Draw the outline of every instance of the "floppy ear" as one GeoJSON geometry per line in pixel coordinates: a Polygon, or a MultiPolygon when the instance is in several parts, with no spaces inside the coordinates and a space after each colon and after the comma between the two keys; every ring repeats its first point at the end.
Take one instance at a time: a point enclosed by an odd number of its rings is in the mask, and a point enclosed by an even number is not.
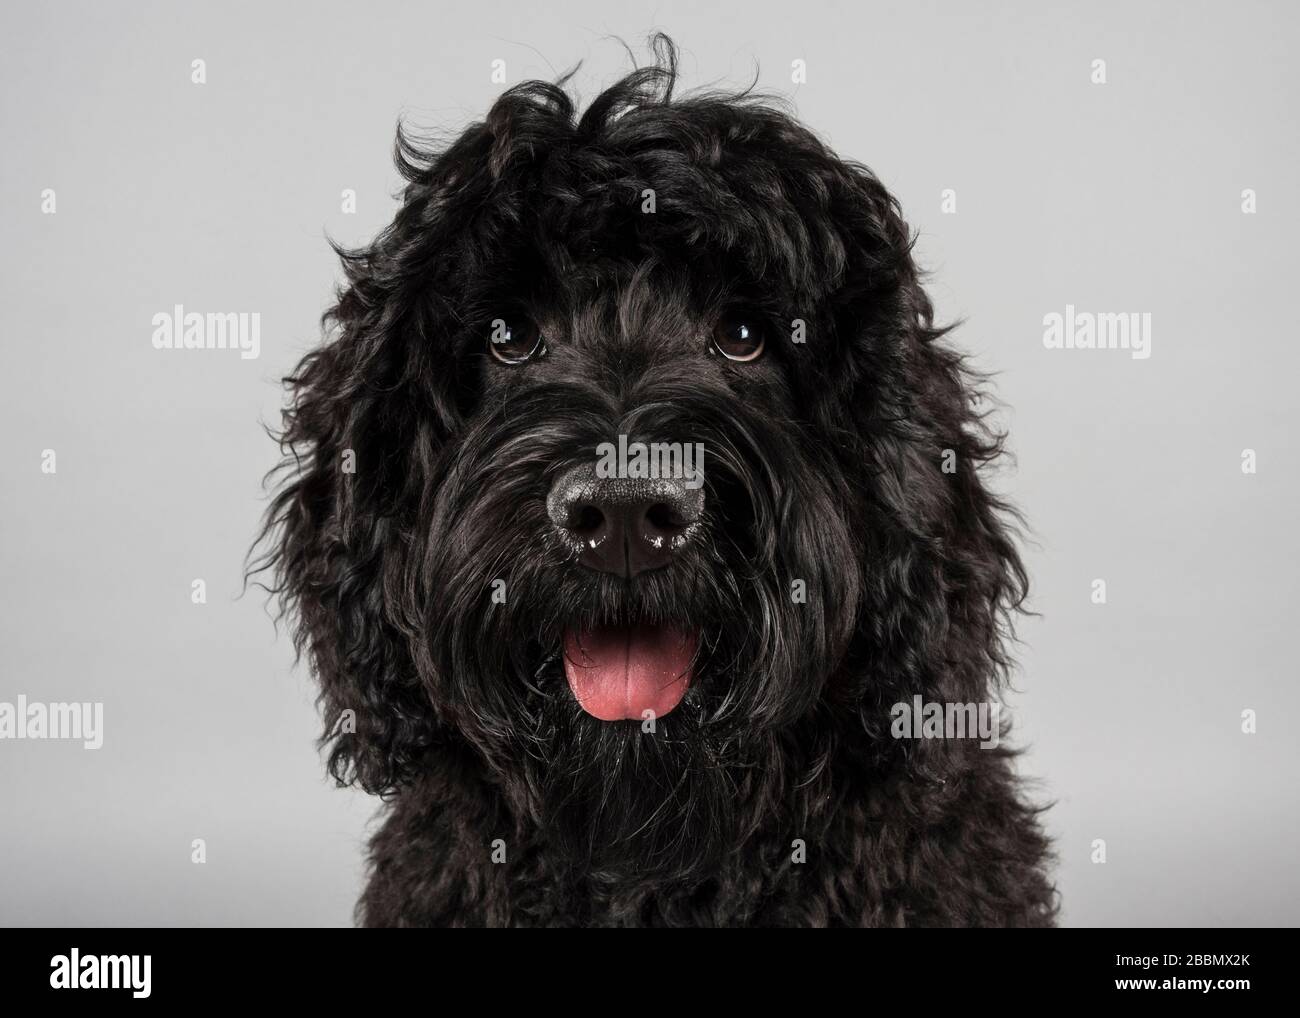
{"type": "Polygon", "coordinates": [[[1012,538],[1015,513],[989,490],[982,468],[1002,454],[1002,436],[990,430],[977,405],[981,379],[964,367],[961,356],[946,345],[912,256],[913,241],[895,200],[869,170],[849,163],[832,192],[845,249],[842,285],[832,301],[837,353],[820,385],[823,426],[844,433],[834,422],[854,421],[852,442],[842,443],[846,470],[860,478],[868,522],[863,537],[865,593],[860,632],[870,682],[857,693],[873,702],[868,715],[887,718],[890,704],[920,693],[937,701],[976,702],[992,696],[1009,663],[1004,650],[1011,619],[1027,593],[1027,578],[1012,538]]]}
{"type": "Polygon", "coordinates": [[[458,219],[483,196],[468,167],[484,155],[489,140],[482,129],[472,129],[439,158],[427,160],[398,132],[398,165],[408,182],[396,220],[368,247],[340,254],[347,278],[336,305],[323,318],[328,342],[305,357],[285,383],[289,396],[279,440],[286,459],[268,479],[276,488],[259,541],[263,553],[249,572],[271,571],[282,612],[290,615],[297,651],[306,652],[319,684],[330,772],[340,784],[358,783],[369,792],[388,793],[407,781],[437,738],[437,721],[427,689],[432,676],[421,652],[424,626],[416,610],[425,581],[419,573],[428,536],[420,531],[421,507],[442,471],[445,441],[457,429],[472,382],[456,375],[452,347],[455,323],[448,299],[459,290],[460,248],[472,232],[458,219]]]}

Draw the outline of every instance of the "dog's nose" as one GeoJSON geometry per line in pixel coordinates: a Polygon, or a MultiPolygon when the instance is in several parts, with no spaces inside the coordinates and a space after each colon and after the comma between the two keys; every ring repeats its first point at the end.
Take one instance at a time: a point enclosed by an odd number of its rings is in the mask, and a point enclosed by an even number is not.
{"type": "Polygon", "coordinates": [[[597,478],[594,466],[582,465],[563,473],[552,486],[547,502],[549,517],[571,545],[580,546],[579,562],[589,568],[627,578],[669,565],[698,529],[704,506],[703,486],[690,487],[680,479],[597,478]]]}

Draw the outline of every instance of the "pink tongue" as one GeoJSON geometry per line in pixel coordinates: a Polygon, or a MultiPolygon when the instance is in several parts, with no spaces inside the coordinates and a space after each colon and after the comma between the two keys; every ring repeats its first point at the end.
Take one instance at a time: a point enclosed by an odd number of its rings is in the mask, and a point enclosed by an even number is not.
{"type": "Polygon", "coordinates": [[[642,624],[630,627],[606,626],[581,632],[567,631],[564,640],[565,673],[571,689],[584,711],[600,720],[643,719],[646,711],[652,711],[654,717],[662,717],[675,708],[682,699],[691,680],[691,668],[699,637],[670,628],[642,624]]]}

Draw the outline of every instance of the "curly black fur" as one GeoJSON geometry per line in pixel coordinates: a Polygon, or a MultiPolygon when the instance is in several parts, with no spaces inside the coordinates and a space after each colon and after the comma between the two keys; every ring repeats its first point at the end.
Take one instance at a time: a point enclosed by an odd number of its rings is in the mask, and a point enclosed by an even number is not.
{"type": "Polygon", "coordinates": [[[1004,507],[977,472],[1002,449],[976,409],[976,383],[935,326],[897,203],[867,168],[841,159],[770,100],[747,93],[674,96],[676,51],[659,36],[654,66],[637,69],[578,112],[560,82],[516,86],[449,146],[429,152],[398,130],[397,165],[408,183],[396,220],[365,249],[340,253],[348,281],[325,320],[330,342],[308,355],[290,378],[282,441],[287,457],[267,519],[263,559],[320,681],[331,774],[389,799],[358,918],[368,925],[1049,925],[1056,908],[1037,811],[1020,796],[1009,753],[964,740],[894,740],[889,708],[899,701],[981,702],[998,696],[1009,665],[1003,649],[1027,585],[1004,507]],[[619,433],[702,442],[707,452],[704,534],[673,567],[623,581],[577,567],[549,527],[545,498],[555,476],[619,433]],[[602,723],[580,710],[557,664],[562,630],[576,623],[639,618],[690,624],[703,630],[697,683],[650,736],[636,722],[602,723]],[[739,306],[768,323],[776,340],[762,362],[738,365],[707,353],[705,338],[722,311],[739,306]],[[501,366],[486,353],[488,323],[506,308],[528,312],[547,334],[548,355],[524,366],[501,366]],[[791,603],[791,580],[807,581],[808,603],[791,603]],[[493,580],[507,581],[508,603],[490,603],[493,580]],[[806,321],[806,343],[789,341],[794,318],[806,321]],[[644,191],[654,189],[657,211],[642,212],[644,191]]]}

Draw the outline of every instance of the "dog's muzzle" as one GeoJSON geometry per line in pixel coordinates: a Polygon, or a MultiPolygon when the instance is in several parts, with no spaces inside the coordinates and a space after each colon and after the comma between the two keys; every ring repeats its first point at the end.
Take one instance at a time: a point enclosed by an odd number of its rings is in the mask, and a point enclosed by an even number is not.
{"type": "Polygon", "coordinates": [[[704,488],[691,488],[679,479],[598,478],[594,464],[582,464],[562,473],[551,488],[547,501],[548,514],[567,544],[579,550],[578,562],[589,568],[627,578],[669,565],[700,529],[704,503],[704,488]]]}

